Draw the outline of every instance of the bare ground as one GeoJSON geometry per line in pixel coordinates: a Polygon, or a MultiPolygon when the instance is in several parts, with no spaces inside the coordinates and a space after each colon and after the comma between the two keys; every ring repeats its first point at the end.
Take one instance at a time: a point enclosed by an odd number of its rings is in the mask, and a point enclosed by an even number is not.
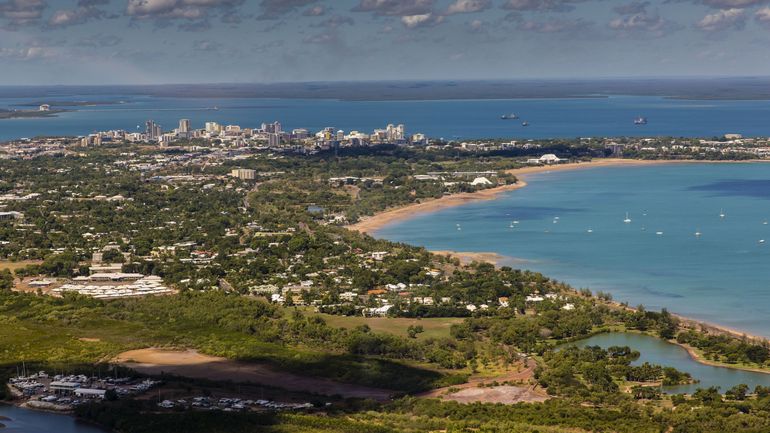
{"type": "Polygon", "coordinates": [[[477,402],[511,404],[526,402],[541,402],[550,398],[543,389],[531,384],[519,386],[509,385],[487,386],[480,386],[494,381],[500,382],[518,382],[527,383],[532,379],[536,364],[533,360],[527,360],[522,363],[520,371],[511,371],[496,377],[479,377],[470,379],[467,383],[433,390],[417,395],[424,398],[438,398],[465,403],[472,403],[477,402]]]}
{"type": "Polygon", "coordinates": [[[387,390],[337,382],[327,379],[306,377],[284,372],[277,371],[263,364],[250,363],[205,355],[194,350],[174,351],[155,348],[148,348],[121,353],[113,361],[142,373],[151,375],[167,373],[185,377],[242,383],[253,383],[281,388],[291,391],[312,393],[331,396],[338,395],[347,398],[367,398],[380,401],[390,400],[391,391],[387,390]]]}

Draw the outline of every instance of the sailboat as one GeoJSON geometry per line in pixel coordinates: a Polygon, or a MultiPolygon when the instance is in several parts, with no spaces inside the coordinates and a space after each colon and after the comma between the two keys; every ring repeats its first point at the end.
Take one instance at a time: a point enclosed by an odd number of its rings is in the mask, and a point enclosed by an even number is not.
{"type": "Polygon", "coordinates": [[[626,212],[626,215],[624,220],[622,221],[625,223],[631,223],[632,220],[630,218],[628,212],[626,212]]]}

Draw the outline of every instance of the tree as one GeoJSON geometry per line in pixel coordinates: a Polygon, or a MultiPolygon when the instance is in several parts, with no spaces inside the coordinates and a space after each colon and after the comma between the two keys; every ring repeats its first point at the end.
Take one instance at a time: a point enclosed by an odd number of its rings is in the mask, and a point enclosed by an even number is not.
{"type": "Polygon", "coordinates": [[[424,329],[422,325],[410,325],[407,330],[408,336],[411,338],[416,338],[418,334],[423,333],[424,329]]]}
{"type": "Polygon", "coordinates": [[[740,401],[745,400],[749,387],[745,384],[740,384],[731,388],[725,393],[725,397],[730,400],[736,400],[740,401]]]}
{"type": "Polygon", "coordinates": [[[0,273],[0,290],[9,290],[13,288],[14,278],[12,272],[8,269],[3,269],[0,273]]]}

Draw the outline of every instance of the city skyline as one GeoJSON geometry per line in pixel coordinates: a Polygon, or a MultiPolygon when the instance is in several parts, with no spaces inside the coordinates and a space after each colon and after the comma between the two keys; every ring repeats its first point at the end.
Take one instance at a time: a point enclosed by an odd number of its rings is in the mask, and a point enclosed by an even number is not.
{"type": "Polygon", "coordinates": [[[5,85],[60,84],[129,84],[357,80],[575,78],[662,76],[729,76],[770,75],[770,60],[764,48],[770,40],[770,0],[663,0],[616,2],[597,0],[266,0],[251,2],[235,0],[1,0],[0,5],[0,55],[5,85]]]}

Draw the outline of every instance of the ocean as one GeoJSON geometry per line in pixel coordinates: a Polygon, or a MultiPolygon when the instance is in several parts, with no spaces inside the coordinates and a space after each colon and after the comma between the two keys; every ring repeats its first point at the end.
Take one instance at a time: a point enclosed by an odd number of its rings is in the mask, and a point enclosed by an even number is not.
{"type": "Polygon", "coordinates": [[[285,129],[306,128],[314,132],[328,126],[348,131],[355,130],[370,132],[389,123],[406,125],[408,134],[420,132],[434,138],[455,139],[486,138],[524,139],[623,136],[681,136],[704,137],[720,136],[726,133],[739,133],[749,136],[770,136],[770,101],[754,100],[733,101],[717,100],[696,101],[645,96],[619,96],[567,99],[463,100],[399,101],[358,101],[323,99],[203,98],[160,97],[137,94],[104,94],[68,94],[49,97],[0,97],[0,109],[29,109],[29,104],[57,101],[103,101],[111,104],[77,107],[72,107],[75,111],[63,113],[55,117],[0,120],[0,140],[39,136],[71,135],[77,136],[105,130],[122,129],[129,131],[143,130],[145,121],[152,119],[166,130],[174,129],[181,118],[191,119],[193,127],[201,129],[206,121],[240,125],[244,127],[259,127],[262,122],[281,121],[285,129]],[[633,120],[640,116],[648,118],[648,125],[634,125],[633,120]],[[500,120],[501,114],[518,114],[519,120],[500,120]],[[523,121],[529,122],[529,126],[522,126],[523,121]]]}
{"type": "Polygon", "coordinates": [[[538,271],[579,288],[609,292],[619,301],[654,309],[666,308],[676,313],[770,338],[770,209],[770,164],[759,163],[749,164],[725,163],[721,164],[676,164],[627,167],[607,167],[529,175],[527,187],[501,194],[497,200],[478,202],[422,215],[384,227],[376,233],[378,237],[420,245],[436,250],[495,252],[508,257],[507,263],[517,267],[538,271]]]}

